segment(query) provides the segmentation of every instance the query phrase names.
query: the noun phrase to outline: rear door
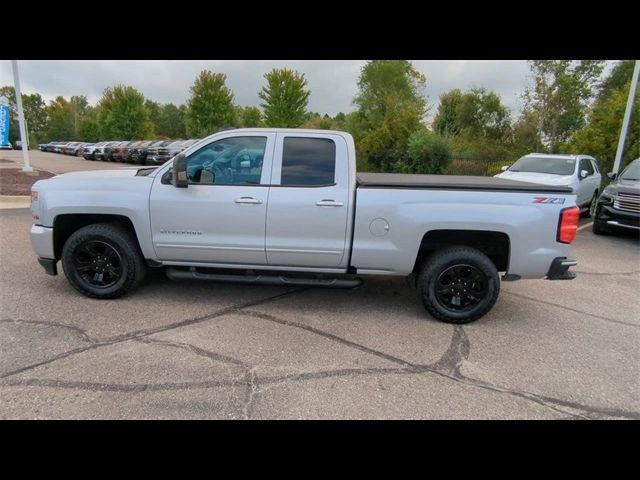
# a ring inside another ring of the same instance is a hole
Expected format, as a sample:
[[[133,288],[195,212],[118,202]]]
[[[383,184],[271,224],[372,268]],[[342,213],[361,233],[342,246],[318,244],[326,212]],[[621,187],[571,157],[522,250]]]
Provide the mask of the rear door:
[[[268,201],[266,227],[266,252],[268,265],[335,268],[344,267],[348,261],[346,236],[349,205],[349,165],[347,142],[340,135],[301,133],[277,133],[272,178]]]
[[[588,205],[595,191],[599,186],[599,176],[596,177],[594,168],[589,158],[581,158],[578,169],[579,182],[577,203],[581,206]],[[580,173],[584,170],[588,172],[588,176],[584,179],[580,177]]]

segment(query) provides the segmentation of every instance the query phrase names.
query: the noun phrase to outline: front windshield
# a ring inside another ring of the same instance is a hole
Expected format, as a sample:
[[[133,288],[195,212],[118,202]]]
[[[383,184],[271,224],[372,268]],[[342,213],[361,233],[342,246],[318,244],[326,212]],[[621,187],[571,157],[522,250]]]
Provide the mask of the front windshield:
[[[527,157],[522,157],[509,168],[509,171],[514,172],[523,172],[542,173],[560,175],[572,175],[575,170],[575,158],[544,157],[526,156]]]
[[[640,159],[634,161],[626,167],[622,174],[620,178],[625,180],[640,181]]]

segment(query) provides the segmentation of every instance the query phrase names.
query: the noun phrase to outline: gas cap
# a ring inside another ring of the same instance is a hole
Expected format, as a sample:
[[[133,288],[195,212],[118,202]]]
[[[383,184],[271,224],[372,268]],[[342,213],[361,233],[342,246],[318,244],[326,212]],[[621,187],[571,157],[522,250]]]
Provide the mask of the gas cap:
[[[375,218],[370,224],[370,231],[372,235],[377,236],[384,236],[389,232],[390,228],[389,224],[386,219],[382,218]]]

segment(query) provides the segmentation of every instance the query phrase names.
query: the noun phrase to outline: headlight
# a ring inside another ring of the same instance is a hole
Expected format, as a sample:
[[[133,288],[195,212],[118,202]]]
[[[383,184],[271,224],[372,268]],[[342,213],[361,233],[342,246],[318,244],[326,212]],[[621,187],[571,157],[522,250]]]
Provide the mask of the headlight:
[[[610,197],[614,196],[615,192],[615,188],[614,187],[610,185],[611,186],[607,186],[602,193],[602,196],[610,198]]]
[[[31,202],[33,203],[38,201],[38,191],[32,190],[31,193]]]

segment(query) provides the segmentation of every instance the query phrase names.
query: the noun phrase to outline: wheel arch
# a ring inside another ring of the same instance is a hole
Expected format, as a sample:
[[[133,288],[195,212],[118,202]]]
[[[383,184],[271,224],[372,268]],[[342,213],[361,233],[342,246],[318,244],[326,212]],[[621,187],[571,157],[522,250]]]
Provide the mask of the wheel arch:
[[[53,238],[54,254],[56,259],[60,259],[62,255],[62,250],[65,243],[72,234],[79,229],[92,224],[103,223],[108,223],[117,224],[131,233],[136,241],[140,249],[140,239],[137,233],[134,225],[131,219],[125,215],[115,214],[98,214],[76,213],[69,213],[67,214],[60,214],[55,217],[53,221]]]
[[[509,268],[510,259],[511,241],[508,234],[500,231],[486,230],[441,229],[427,231],[423,236],[416,257],[414,264],[413,273],[417,273],[426,258],[436,251],[446,247],[455,246],[464,246],[474,248],[485,254],[494,264],[498,271],[506,272]]]

